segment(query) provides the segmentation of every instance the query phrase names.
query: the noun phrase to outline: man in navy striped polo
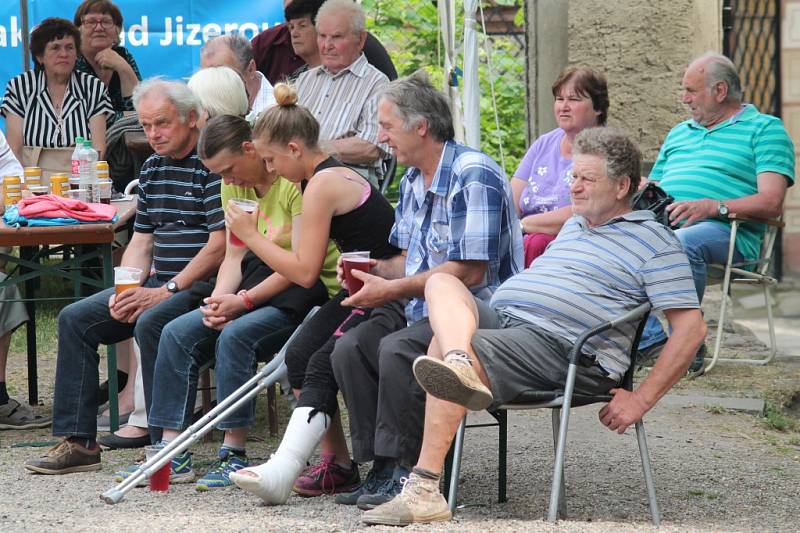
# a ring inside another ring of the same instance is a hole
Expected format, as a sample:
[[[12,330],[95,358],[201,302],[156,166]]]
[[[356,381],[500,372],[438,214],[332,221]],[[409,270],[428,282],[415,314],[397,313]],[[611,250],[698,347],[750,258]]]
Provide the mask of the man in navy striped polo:
[[[146,405],[150,405],[152,378],[161,330],[170,321],[199,306],[200,296],[189,290],[194,282],[207,279],[216,272],[223,258],[225,246],[224,215],[221,205],[219,176],[210,172],[198,158],[195,148],[200,133],[196,125],[200,103],[185,84],[154,78],[141,83],[134,89],[133,100],[146,136],[155,153],[143,165],[140,176],[138,203],[133,235],[121,260],[121,265],[139,268],[143,273],[142,286],[125,290],[117,297],[113,287],[65,307],[58,316],[58,348],[53,413],[53,434],[65,439],[44,456],[24,463],[28,470],[46,475],[101,470],[100,449],[96,442],[97,416],[99,393],[99,344],[113,344],[135,336],[140,349]]]
[[[450,519],[450,512],[438,484],[445,456],[466,410],[479,410],[507,403],[526,390],[558,390],[564,387],[569,351],[581,332],[649,301],[653,308],[664,311],[674,331],[655,366],[638,388],[631,392],[617,388],[622,376],[631,363],[628,356],[637,324],[629,324],[589,340],[575,383],[575,393],[596,394],[612,392],[613,400],[599,411],[600,421],[618,434],[643,416],[683,376],[706,332],[695,292],[688,261],[672,231],[656,222],[650,211],[631,211],[630,200],[640,181],[640,152],[629,137],[611,128],[593,128],[582,131],[575,139],[571,193],[574,216],[568,220],[555,240],[530,268],[504,281],[494,293],[489,306],[473,297],[458,278],[442,273],[432,275],[424,289],[434,336],[426,356],[415,359],[414,377],[427,393],[424,434],[420,455],[399,497],[363,514],[364,523],[401,525]]]
[[[751,104],[744,104],[741,83],[735,67],[729,59],[716,53],[707,53],[694,60],[688,67],[682,80],[683,94],[682,100],[689,108],[692,118],[675,126],[666,137],[649,178],[657,183],[676,200],[668,209],[673,225],[682,224],[676,233],[688,256],[699,301],[703,299],[709,263],[726,263],[731,229],[728,214],[746,215],[762,218],[774,218],[782,213],[786,188],[794,183],[794,148],[780,119],[760,112]],[[734,261],[755,260],[759,254],[764,227],[755,223],[744,223],[738,228]],[[651,316],[643,334],[639,349],[644,359],[654,358],[666,341],[666,335],[657,319]],[[702,344],[690,369],[695,372],[702,370],[705,348]]]

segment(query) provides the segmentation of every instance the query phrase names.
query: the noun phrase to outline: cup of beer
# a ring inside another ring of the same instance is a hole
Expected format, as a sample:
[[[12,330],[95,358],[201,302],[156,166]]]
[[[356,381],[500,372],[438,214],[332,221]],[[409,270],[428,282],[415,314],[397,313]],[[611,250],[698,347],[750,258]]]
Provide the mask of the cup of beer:
[[[341,254],[343,267],[345,278],[348,288],[349,294],[352,295],[359,291],[363,286],[363,281],[357,278],[352,275],[352,270],[358,270],[369,273],[370,269],[370,251],[355,251],[353,252],[346,252]]]
[[[232,202],[238,207],[244,211],[251,213],[255,211],[258,206],[257,202],[252,200],[239,198],[229,200]],[[230,237],[229,241],[231,245],[239,247],[244,247],[245,243],[240,240],[233,232],[230,232]]]
[[[142,270],[138,268],[121,266],[119,267],[114,267],[115,293],[118,296],[125,290],[138,287],[140,286],[141,280]]]

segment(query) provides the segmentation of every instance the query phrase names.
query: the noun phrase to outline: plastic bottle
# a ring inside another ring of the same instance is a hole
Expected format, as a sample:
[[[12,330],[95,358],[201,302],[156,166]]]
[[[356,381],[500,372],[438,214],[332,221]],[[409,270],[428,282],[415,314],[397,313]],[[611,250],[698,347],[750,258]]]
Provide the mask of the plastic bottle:
[[[71,170],[70,175],[73,181],[78,181],[80,178],[80,153],[83,149],[84,138],[80,136],[75,138],[75,148],[72,154],[71,159]]]
[[[79,164],[80,182],[80,187],[87,190],[87,201],[92,202],[99,202],[99,191],[95,184],[96,180],[96,165],[99,158],[98,152],[92,148],[91,140],[84,140],[83,144],[83,148],[79,154],[80,166]]]

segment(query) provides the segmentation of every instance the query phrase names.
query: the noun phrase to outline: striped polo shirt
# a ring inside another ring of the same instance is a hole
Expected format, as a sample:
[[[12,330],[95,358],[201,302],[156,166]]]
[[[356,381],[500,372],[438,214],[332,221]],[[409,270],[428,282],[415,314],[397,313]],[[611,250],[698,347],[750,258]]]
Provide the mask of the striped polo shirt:
[[[224,229],[224,214],[221,204],[220,190],[221,180],[219,176],[210,172],[202,163],[194,150],[180,161],[153,153],[143,165],[140,173],[139,196],[134,231],[154,234],[153,262],[158,279],[166,281],[178,274],[200,251],[206,244],[210,232]]]
[[[648,300],[655,310],[679,308],[700,308],[687,257],[673,232],[655,221],[651,211],[633,211],[590,229],[583,217],[574,216],[567,221],[556,238],[547,249],[529,268],[505,281],[495,292],[490,305],[500,313],[538,326],[573,343],[583,331],[629,311]],[[591,338],[585,346],[584,352],[595,356],[602,367],[612,373],[624,374],[630,363],[629,352],[636,325],[628,324]]]
[[[707,198],[723,201],[758,193],[757,175],[766,172],[774,172],[785,176],[790,187],[794,182],[794,151],[792,143],[780,119],[770,115],[760,113],[753,105],[747,104],[736,115],[709,129],[690,119],[679,124],[670,131],[663,144],[649,178],[657,182],[677,201],[689,201]],[[745,258],[755,259],[759,254],[764,229],[762,224],[745,223],[741,225],[737,233],[736,245],[738,250]],[[722,220],[712,220],[718,224],[729,224]]]
[[[27,71],[9,80],[0,111],[3,116],[14,115],[23,118],[23,145],[49,148],[74,146],[75,137],[80,136],[91,139],[89,124],[90,119],[99,115],[106,117],[113,116],[114,112],[104,84],[99,79],[84,72],[73,72],[62,105],[61,113],[57,113],[47,90],[47,79],[44,70]]]
[[[363,52],[355,62],[333,75],[322,65],[311,69],[301,74],[297,80],[298,102],[308,109],[320,124],[320,140],[331,140],[354,136],[380,147],[383,151],[388,153],[388,147],[378,142],[377,106],[379,89],[388,82],[388,77],[367,62]]]

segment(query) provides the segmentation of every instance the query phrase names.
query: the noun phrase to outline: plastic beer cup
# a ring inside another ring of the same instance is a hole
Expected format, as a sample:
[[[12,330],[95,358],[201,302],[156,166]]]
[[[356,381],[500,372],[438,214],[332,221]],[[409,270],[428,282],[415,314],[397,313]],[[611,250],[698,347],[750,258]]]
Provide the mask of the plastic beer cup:
[[[255,211],[258,206],[257,202],[252,200],[236,198],[229,200],[232,202],[238,207],[246,212],[251,213]],[[239,247],[244,247],[245,245],[243,241],[241,241],[231,230],[229,241],[231,245]]]
[[[359,291],[363,286],[363,281],[357,278],[352,275],[352,270],[359,270],[368,273],[370,270],[370,251],[356,251],[354,252],[346,252],[341,254],[346,283],[347,283],[349,294],[352,295]]]
[[[171,460],[169,460],[157,471],[149,478],[149,489],[153,492],[169,492],[170,478]],[[162,447],[154,445],[145,446],[146,458],[148,461],[155,457],[158,452],[161,451]]]
[[[134,267],[114,267],[115,289],[115,293],[118,297],[124,290],[140,286],[142,270]]]

